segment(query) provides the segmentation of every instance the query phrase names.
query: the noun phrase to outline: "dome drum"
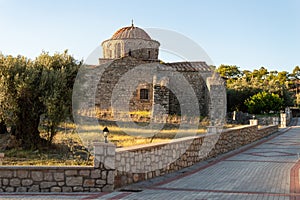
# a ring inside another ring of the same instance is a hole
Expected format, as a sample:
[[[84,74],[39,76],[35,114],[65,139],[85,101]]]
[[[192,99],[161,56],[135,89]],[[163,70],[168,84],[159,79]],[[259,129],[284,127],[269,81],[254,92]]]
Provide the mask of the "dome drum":
[[[103,51],[103,59],[115,59],[120,58],[126,56],[130,56],[134,57],[138,59],[147,60],[158,60],[158,51],[160,44],[158,41],[152,40],[148,34],[143,30],[137,27],[132,26],[130,27],[126,27],[122,28],[115,32],[111,39],[106,40],[102,43]]]

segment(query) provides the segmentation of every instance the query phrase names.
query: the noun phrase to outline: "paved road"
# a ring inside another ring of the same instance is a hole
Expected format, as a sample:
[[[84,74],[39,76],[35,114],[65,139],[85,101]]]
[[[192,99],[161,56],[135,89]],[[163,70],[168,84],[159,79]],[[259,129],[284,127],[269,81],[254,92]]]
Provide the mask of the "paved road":
[[[258,200],[262,199],[267,200],[280,199],[278,200],[300,199],[300,182],[299,178],[300,160],[298,159],[300,151],[300,119],[295,125],[286,129],[282,129],[279,133],[255,143],[229,153],[207,162],[202,162],[187,169],[184,169],[178,172],[133,185],[129,186],[122,191],[117,191],[110,193],[94,193],[50,194],[0,194],[0,199],[144,199],[165,199],[195,200],[218,199]]]

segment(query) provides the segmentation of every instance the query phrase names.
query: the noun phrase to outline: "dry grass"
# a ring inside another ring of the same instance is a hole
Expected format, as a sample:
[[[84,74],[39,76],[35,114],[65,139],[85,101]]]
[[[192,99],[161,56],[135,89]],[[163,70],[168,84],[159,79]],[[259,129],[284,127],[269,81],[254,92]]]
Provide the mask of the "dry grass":
[[[108,139],[112,142],[118,147],[124,147],[150,143],[165,142],[169,141],[174,138],[182,137],[186,137],[205,133],[206,129],[205,128],[195,129],[191,129],[179,130],[178,128],[170,129],[163,129],[157,132],[153,129],[144,129],[142,128],[138,129],[130,127],[123,127],[121,128],[115,125],[108,126],[110,131]],[[100,125],[98,126],[81,126],[81,131],[79,135],[85,145],[86,145],[96,140],[101,141],[105,140],[102,134],[102,130],[104,129],[105,125]]]
[[[74,165],[93,165],[93,158],[89,153],[85,147],[91,150],[93,141],[103,141],[104,139],[102,132],[103,129],[106,125],[110,131],[108,139],[118,147],[125,147],[153,143],[167,142],[175,138],[185,137],[204,134],[207,130],[203,124],[198,127],[198,129],[187,129],[179,130],[179,124],[168,124],[161,130],[155,133],[153,129],[145,129],[145,126],[149,123],[137,123],[142,128],[132,128],[132,125],[124,123],[121,128],[112,122],[106,123],[101,122],[98,126],[81,126],[81,131],[77,135],[75,124],[71,123],[61,123],[61,129],[54,138],[52,146],[43,150],[27,151],[20,149],[13,149],[4,151],[5,157],[3,161],[3,165],[53,165],[57,166]],[[148,115],[150,113],[132,113],[142,116]],[[226,125],[225,128],[231,128],[239,125]],[[0,143],[1,141],[1,137],[5,137],[0,135]],[[42,132],[41,137],[45,136]]]
[[[93,165],[93,157],[85,150],[83,146],[80,138],[78,134],[75,133],[71,130],[66,131],[68,132],[62,131],[58,132],[56,136],[54,137],[52,146],[46,147],[42,148],[44,149],[34,150],[24,150],[21,148],[15,148],[3,151],[5,154],[2,165],[15,165],[52,166],[79,166],[89,166]],[[0,138],[7,138],[9,135],[0,135]],[[43,138],[44,134],[42,131],[41,135]]]

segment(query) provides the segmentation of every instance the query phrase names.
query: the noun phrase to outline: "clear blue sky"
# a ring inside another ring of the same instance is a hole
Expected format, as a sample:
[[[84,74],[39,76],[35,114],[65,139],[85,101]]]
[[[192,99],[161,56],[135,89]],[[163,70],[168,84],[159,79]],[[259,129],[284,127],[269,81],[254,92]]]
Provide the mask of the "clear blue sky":
[[[181,33],[197,42],[208,54],[212,59],[215,65],[226,64],[234,64],[243,69],[251,70],[264,66],[270,70],[287,71],[291,72],[296,65],[300,65],[300,0],[294,0],[186,0],[153,0],[149,1],[137,0],[92,1],[88,0],[48,0],[43,1],[37,0],[0,0],[0,12],[1,26],[0,33],[0,51],[5,55],[11,54],[16,55],[20,54],[32,58],[38,56],[42,50],[52,52],[61,52],[66,49],[77,59],[84,59],[104,40],[109,38],[119,28],[130,25],[131,19],[135,20],[135,25],[144,28],[151,27],[169,29]]]

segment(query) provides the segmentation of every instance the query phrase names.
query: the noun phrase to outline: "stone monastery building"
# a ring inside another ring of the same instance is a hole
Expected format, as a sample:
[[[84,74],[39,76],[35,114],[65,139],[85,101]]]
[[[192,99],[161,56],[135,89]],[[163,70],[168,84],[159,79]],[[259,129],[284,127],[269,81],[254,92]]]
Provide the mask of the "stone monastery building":
[[[214,106],[210,99],[212,97],[209,89],[215,85],[212,84],[213,74],[210,67],[204,62],[190,62],[186,61],[182,62],[165,63],[158,59],[160,43],[152,38],[142,29],[133,25],[122,28],[116,31],[111,38],[102,42],[103,54],[103,58],[99,58],[99,69],[105,69],[97,86],[95,105],[100,111],[104,118],[107,114],[107,112],[115,109],[127,111],[149,111],[158,110],[162,111],[166,114],[187,115],[195,110],[199,110],[199,115],[206,116],[209,114],[210,107]]]

